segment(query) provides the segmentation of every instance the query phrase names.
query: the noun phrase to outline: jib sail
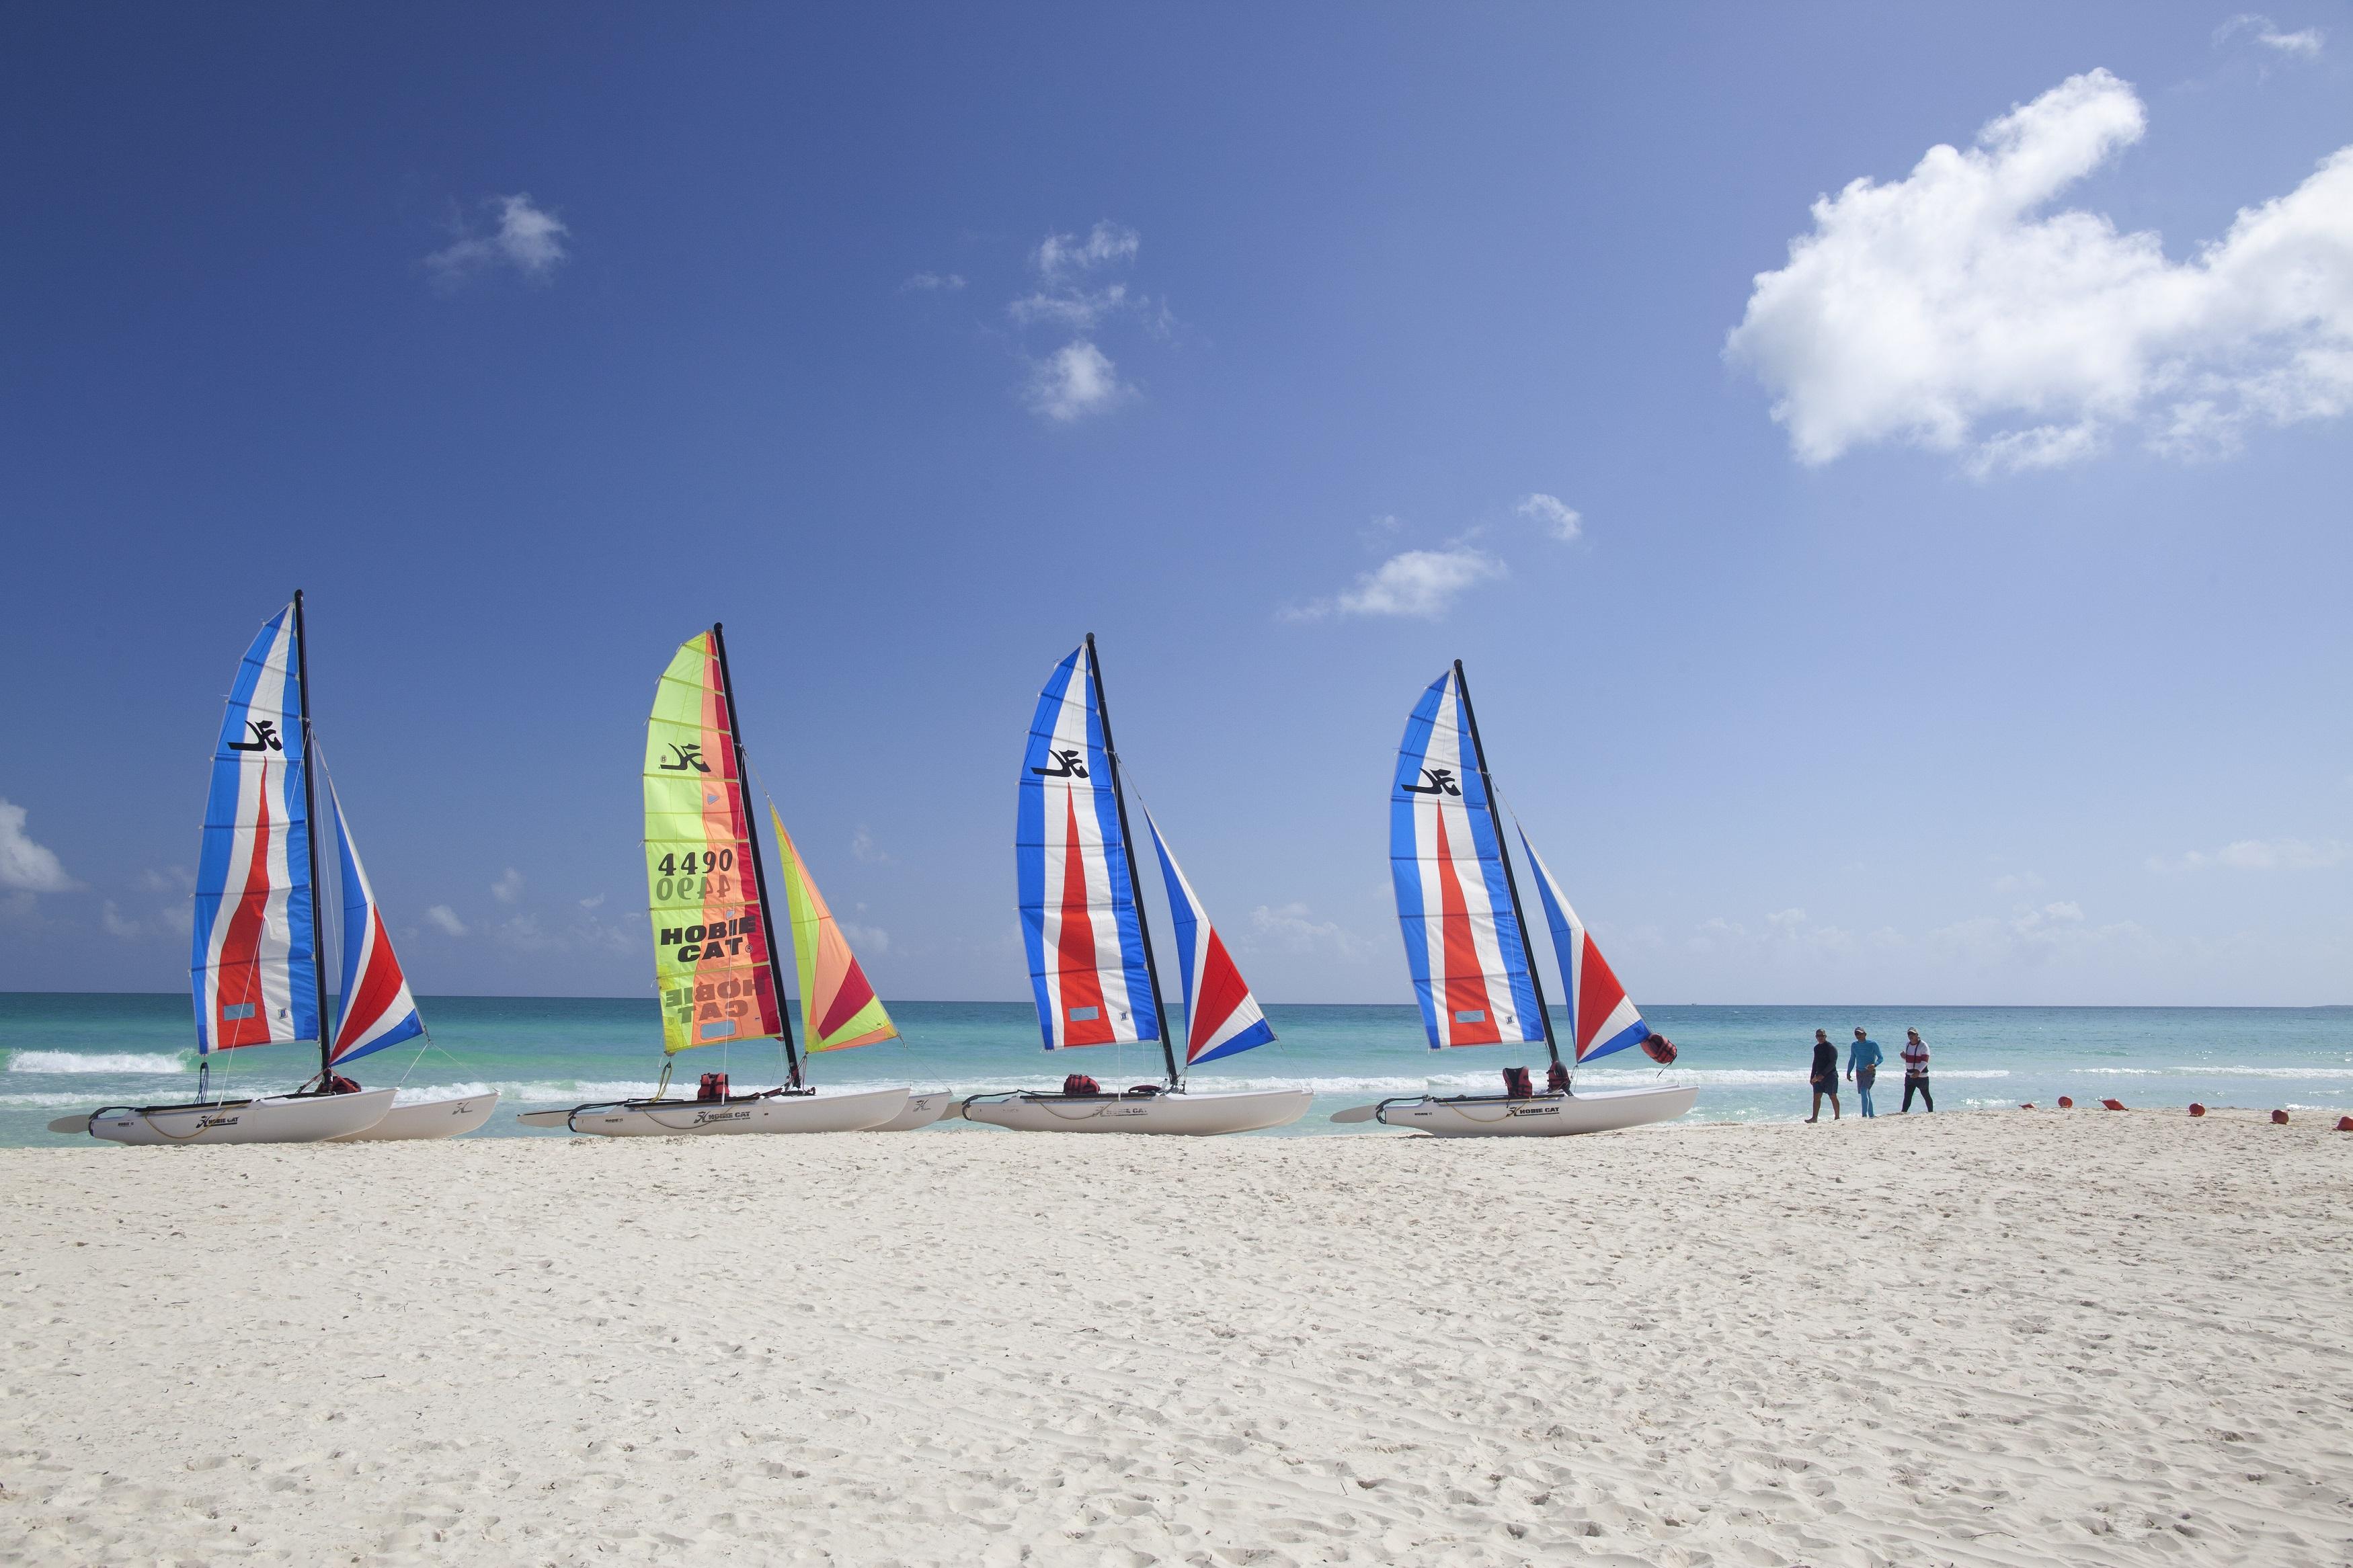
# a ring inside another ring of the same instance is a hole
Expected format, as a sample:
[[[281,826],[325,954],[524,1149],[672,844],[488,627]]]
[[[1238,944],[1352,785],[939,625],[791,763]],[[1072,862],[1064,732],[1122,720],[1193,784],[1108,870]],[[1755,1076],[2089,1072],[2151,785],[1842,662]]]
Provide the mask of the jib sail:
[[[898,1037],[898,1032],[852,952],[771,802],[771,820],[778,853],[777,869],[791,925],[799,985],[803,1049],[811,1053],[858,1047]]]

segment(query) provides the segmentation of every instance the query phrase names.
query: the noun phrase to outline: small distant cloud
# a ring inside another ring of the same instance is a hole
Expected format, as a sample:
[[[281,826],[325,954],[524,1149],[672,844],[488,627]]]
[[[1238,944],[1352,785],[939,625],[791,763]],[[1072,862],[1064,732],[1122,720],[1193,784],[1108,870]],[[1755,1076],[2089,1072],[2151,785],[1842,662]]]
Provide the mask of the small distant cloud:
[[[1471,546],[1459,545],[1440,550],[1412,550],[1398,553],[1372,571],[1359,574],[1354,585],[1335,596],[1284,612],[1284,619],[1316,621],[1335,616],[1373,616],[1435,619],[1444,615],[1465,591],[1477,584],[1509,575],[1504,563]]]
[[[1035,413],[1057,423],[1069,423],[1112,408],[1133,392],[1119,380],[1115,364],[1093,342],[1080,338],[1034,365],[1026,391],[1026,405]]]
[[[520,900],[524,888],[524,879],[517,868],[509,866],[489,889],[493,897],[501,903],[513,904]]]
[[[857,826],[850,843],[850,849],[854,858],[862,862],[876,864],[893,864],[893,858],[881,847],[866,824],[861,823]]]
[[[2231,18],[2217,29],[2212,41],[2218,47],[2241,37],[2252,37],[2253,41],[2280,54],[2307,59],[2317,59],[2323,52],[2325,35],[2318,27],[2307,27],[2291,32],[2282,30],[2269,16],[2244,12]]]
[[[2146,863],[2151,871],[2168,872],[2220,868],[2252,871],[2327,869],[2353,860],[2353,845],[2332,838],[2314,841],[2292,838],[2239,840],[2211,851],[2193,850],[2173,859],[2153,857]]]
[[[858,952],[872,955],[886,953],[891,946],[890,933],[884,929],[844,921],[839,922],[843,936]]]
[[[1293,901],[1282,906],[1257,906],[1250,913],[1250,928],[1263,943],[1295,952],[1330,950],[1342,959],[1354,961],[1367,951],[1365,941],[1335,921],[1316,920],[1309,905]]]
[[[578,900],[580,907],[585,910],[592,911],[600,907],[607,901],[607,894],[599,893]]]
[[[1989,886],[1994,892],[2003,894],[2020,894],[2035,892],[2044,886],[2043,879],[2035,872],[2024,871],[2001,875],[1992,879]]]
[[[101,906],[101,926],[109,935],[124,940],[134,939],[142,934],[142,927],[138,921],[123,918],[114,901],[106,900]]]
[[[1040,243],[1031,258],[1033,267],[1043,277],[1051,280],[1115,262],[1133,262],[1140,250],[1140,236],[1136,230],[1107,220],[1098,221],[1083,239],[1069,234],[1050,234]]]
[[[468,934],[469,928],[450,907],[445,904],[437,904],[426,910],[423,919],[448,935],[453,937],[462,937]]]
[[[498,209],[497,228],[490,234],[463,233],[449,246],[425,258],[425,264],[441,289],[453,289],[487,269],[507,265],[534,282],[546,279],[568,255],[564,240],[570,231],[558,217],[536,205],[527,192],[491,198],[486,205]]]
[[[1518,515],[1537,521],[1555,538],[1563,542],[1573,542],[1581,535],[1581,514],[1553,495],[1538,492],[1530,494],[1514,508]]]
[[[27,893],[52,893],[70,890],[78,885],[64,870],[58,858],[51,850],[33,840],[26,832],[28,816],[27,809],[0,797],[0,887]]]
[[[1067,330],[1084,331],[1092,330],[1100,321],[1124,308],[1127,301],[1126,285],[1114,283],[1098,290],[1068,290],[1058,293],[1034,292],[1008,303],[1008,313],[1019,325],[1046,324]]]
[[[950,273],[944,274],[924,271],[910,276],[901,286],[902,291],[954,292],[963,290],[966,286],[966,279],[959,274]]]

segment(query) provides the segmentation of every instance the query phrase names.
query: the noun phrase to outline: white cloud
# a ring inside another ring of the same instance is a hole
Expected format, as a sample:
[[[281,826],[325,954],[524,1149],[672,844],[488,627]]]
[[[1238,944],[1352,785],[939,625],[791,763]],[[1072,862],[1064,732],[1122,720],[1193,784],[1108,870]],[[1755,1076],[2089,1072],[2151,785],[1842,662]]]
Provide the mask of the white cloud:
[[[114,901],[106,900],[101,906],[101,926],[107,933],[119,939],[128,940],[139,937],[142,929],[138,921],[123,918]]]
[[[877,955],[888,952],[892,941],[887,930],[844,921],[838,922],[845,939],[849,942],[855,951],[871,955]]]
[[[1458,545],[1442,550],[1412,550],[1398,553],[1374,570],[1360,574],[1353,586],[1335,596],[1284,612],[1286,619],[1316,620],[1335,615],[1436,618],[1443,615],[1462,593],[1478,584],[1509,575],[1503,563],[1472,547]]]
[[[31,839],[25,832],[28,815],[26,809],[0,797],[0,886],[27,893],[62,892],[78,886],[65,872],[59,860],[52,851]]]
[[[452,288],[485,269],[501,265],[511,266],[529,279],[544,279],[568,256],[564,241],[569,228],[552,214],[535,205],[527,193],[494,197],[487,204],[499,209],[498,229],[490,235],[463,234],[448,247],[427,256],[424,261],[443,288]]]
[[[2353,845],[2334,838],[2314,841],[2288,838],[2264,840],[2251,839],[2236,841],[2211,851],[2192,850],[2172,861],[2152,857],[2147,863],[2151,871],[2189,871],[2213,868],[2254,871],[2324,869],[2353,861]]]
[[[1093,342],[1081,338],[1035,364],[1026,391],[1028,406],[1040,416],[1067,424],[1091,414],[1105,411],[1131,394],[1133,389],[1119,381],[1114,364]]]
[[[2277,52],[2307,59],[2317,59],[2323,52],[2325,35],[2320,28],[2309,27],[2284,33],[2269,16],[2257,14],[2238,14],[2223,24],[2214,34],[2214,42],[2218,47],[2242,35],[2252,36],[2256,43]]]
[[[867,825],[860,823],[856,828],[849,847],[853,857],[862,862],[875,864],[892,864],[895,858],[881,847]]]
[[[1083,240],[1069,234],[1049,235],[1032,255],[1031,264],[1043,278],[1054,279],[1117,261],[1133,262],[1140,248],[1140,237],[1136,230],[1106,220],[1097,222]]]
[[[436,905],[428,908],[424,914],[424,919],[448,935],[454,937],[462,937],[468,934],[468,927],[448,905]]]
[[[949,292],[961,291],[966,285],[966,281],[960,274],[944,274],[923,271],[911,276],[901,286],[902,291],[930,291]]]
[[[1250,913],[1250,927],[1261,942],[1294,952],[1330,950],[1344,959],[1354,961],[1364,954],[1366,943],[1335,921],[1316,921],[1309,906],[1303,902],[1291,902],[1280,907],[1258,906]]]
[[[607,895],[602,892],[578,900],[580,906],[584,910],[592,911],[602,906],[607,900]]]
[[[1581,535],[1581,514],[1552,495],[1537,492],[1529,495],[1515,507],[1517,514],[1538,521],[1556,540],[1572,542]]]
[[[1803,908],[1790,907],[1765,914],[1760,931],[1719,916],[1700,923],[1685,944],[1689,951],[1702,954],[1757,951],[1786,952],[1794,949],[1826,956],[1845,956],[1856,951],[1858,939],[1843,928],[1812,921]],[[1873,934],[1873,942],[1883,946],[1902,945],[1903,938],[1893,931],[1884,929]]]
[[[489,889],[492,896],[501,903],[513,904],[519,901],[523,890],[524,879],[517,868],[509,866]]]
[[[1093,329],[1101,321],[1123,309],[1127,301],[1127,289],[1124,284],[1112,284],[1100,290],[1067,289],[1053,293],[1038,291],[1008,302],[1008,312],[1018,325],[1043,324],[1082,332]]]
[[[2132,87],[2105,70],[2090,71],[1988,124],[1972,148],[1932,147],[1907,177],[1884,185],[1862,178],[1813,204],[1814,230],[1792,240],[1787,267],[1757,276],[1744,320],[1727,337],[1726,355],[1759,376],[1801,462],[1823,464],[1859,446],[1891,440],[1957,454],[1977,473],[2065,465],[2101,450],[2112,437],[2135,433],[2151,449],[2180,457],[2232,451],[2248,426],[2336,417],[2353,408],[2353,146],[2333,153],[2292,194],[2238,214],[2227,234],[2182,264],[2168,260],[2156,233],[2119,234],[2105,216],[2076,209],[2038,216],[2055,197],[2142,137],[2147,115]]]
[[[1931,953],[1989,967],[2021,964],[2039,965],[2084,952],[2119,946],[2147,948],[2154,942],[2149,932],[2136,922],[2125,921],[2095,927],[2089,924],[2079,903],[2065,900],[2034,907],[2021,907],[2009,917],[1978,917],[1932,931],[1927,942]]]
[[[2002,874],[1989,884],[1993,891],[2005,894],[2030,893],[2039,890],[2044,884],[2039,874],[2030,871]]]

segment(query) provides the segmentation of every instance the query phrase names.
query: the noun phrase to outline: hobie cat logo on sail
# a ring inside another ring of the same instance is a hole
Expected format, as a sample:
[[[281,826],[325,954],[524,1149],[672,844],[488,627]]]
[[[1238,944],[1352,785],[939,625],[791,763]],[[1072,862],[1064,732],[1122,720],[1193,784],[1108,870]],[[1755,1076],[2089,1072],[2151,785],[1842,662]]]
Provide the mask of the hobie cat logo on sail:
[[[1051,753],[1055,765],[1051,767],[1032,767],[1030,771],[1034,773],[1044,777],[1060,778],[1064,777],[1089,778],[1089,773],[1082,760],[1083,752],[1077,750],[1066,750]]]
[[[283,747],[273,721],[248,719],[245,722],[252,736],[249,742],[227,742],[227,750],[238,752],[259,752],[267,751],[282,752]]]
[[[672,754],[672,760],[663,762],[659,764],[659,771],[692,771],[708,773],[711,770],[702,758],[702,745],[698,742],[681,744],[673,742],[668,745],[668,749]]]
[[[1440,795],[1460,798],[1461,792],[1455,781],[1453,770],[1445,768],[1434,769],[1424,767],[1419,770],[1420,773],[1430,781],[1428,784],[1406,784],[1401,786],[1408,793]]]

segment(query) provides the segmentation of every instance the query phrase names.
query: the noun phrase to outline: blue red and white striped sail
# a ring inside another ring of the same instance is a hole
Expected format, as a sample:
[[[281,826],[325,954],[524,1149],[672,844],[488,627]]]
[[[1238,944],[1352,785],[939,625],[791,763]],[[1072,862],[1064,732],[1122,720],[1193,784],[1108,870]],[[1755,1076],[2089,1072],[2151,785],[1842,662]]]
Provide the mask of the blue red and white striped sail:
[[[1456,673],[1451,669],[1428,688],[1411,714],[1399,751],[1392,794],[1391,842],[1393,885],[1410,973],[1431,1049],[1474,1045],[1543,1043],[1546,1035],[1533,981],[1528,947],[1510,895],[1497,821],[1482,782]]]
[[[332,1065],[346,1062],[424,1033],[421,1017],[355,848],[338,797],[330,781],[329,790],[340,858],[343,915],[340,1016],[328,1058]]]
[[[195,895],[191,972],[199,1053],[264,1044],[320,1038],[320,1001],[313,965],[317,931],[303,783],[306,766],[294,610],[290,604],[265,625],[244,657],[227,703],[212,771]]]
[[[1124,840],[1089,649],[1083,645],[1058,665],[1042,693],[1031,726],[1020,784],[1017,836],[1018,886],[1025,943],[1045,1049],[1158,1040],[1161,1028],[1153,1000],[1142,926],[1133,896],[1128,847]]]
[[[1581,1062],[1641,1043],[1651,1032],[1534,847],[1523,827],[1519,830],[1526,860],[1534,867],[1564,987],[1564,1004],[1574,1031],[1574,1060]]]
[[[1189,1067],[1233,1055],[1271,1042],[1276,1037],[1147,809],[1145,813],[1163,872],[1179,948],[1187,1016],[1184,1061]]]

